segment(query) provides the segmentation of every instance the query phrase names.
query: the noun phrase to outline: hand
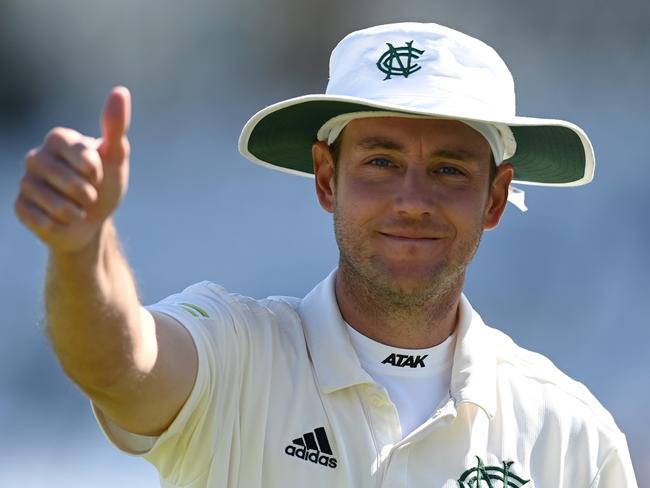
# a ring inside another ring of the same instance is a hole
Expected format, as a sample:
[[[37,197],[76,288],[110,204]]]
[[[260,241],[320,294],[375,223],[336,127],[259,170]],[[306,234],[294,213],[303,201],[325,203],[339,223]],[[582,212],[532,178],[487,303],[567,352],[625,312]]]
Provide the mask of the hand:
[[[25,158],[25,173],[20,183],[20,191],[15,202],[15,211],[20,221],[55,253],[72,253],[82,251],[97,237],[103,226],[113,213],[127,190],[128,182],[130,145],[126,135],[129,127],[131,114],[131,100],[129,90],[123,87],[115,87],[108,96],[102,116],[102,139],[95,139],[66,128],[55,128],[48,133],[42,145],[29,151]]]

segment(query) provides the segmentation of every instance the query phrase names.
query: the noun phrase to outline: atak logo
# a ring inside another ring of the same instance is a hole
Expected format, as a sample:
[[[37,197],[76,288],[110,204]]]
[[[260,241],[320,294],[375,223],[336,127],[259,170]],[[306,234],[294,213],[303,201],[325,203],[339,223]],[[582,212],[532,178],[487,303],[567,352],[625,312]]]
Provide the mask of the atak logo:
[[[387,358],[382,361],[382,364],[389,364],[393,366],[400,367],[409,367],[414,368],[421,367],[425,367],[424,360],[428,355],[422,355],[414,356],[391,353]]]
[[[337,459],[333,457],[333,453],[326,434],[324,427],[318,427],[312,432],[305,433],[303,436],[293,440],[292,443],[285,448],[285,453],[290,456],[299,458],[313,463],[332,468],[337,468]]]
[[[412,62],[418,59],[425,51],[417,49],[412,46],[414,41],[406,42],[406,46],[396,48],[392,44],[387,43],[389,49],[385,51],[375,65],[387,76],[383,80],[391,79],[391,75],[398,76],[402,76],[405,78],[421,69],[419,65]]]
[[[512,461],[502,463],[502,467],[494,466],[485,466],[481,458],[477,456],[477,466],[473,468],[466,470],[457,481],[459,488],[518,488],[527,484],[531,480],[525,480],[513,473],[511,468],[514,462]]]

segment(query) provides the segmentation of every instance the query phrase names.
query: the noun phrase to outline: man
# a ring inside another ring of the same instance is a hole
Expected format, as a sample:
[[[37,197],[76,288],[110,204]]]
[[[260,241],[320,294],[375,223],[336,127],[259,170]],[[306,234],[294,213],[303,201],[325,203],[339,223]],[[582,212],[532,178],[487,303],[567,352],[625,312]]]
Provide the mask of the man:
[[[562,374],[546,358],[519,348],[506,335],[486,326],[462,294],[465,272],[484,231],[497,226],[509,198],[525,208],[511,181],[557,186],[589,183],[594,169],[593,148],[584,132],[569,122],[515,117],[513,79],[495,51],[476,39],[435,24],[404,23],[370,28],[348,35],[332,52],[328,93],[296,98],[265,108],[245,124],[240,141],[240,152],[255,162],[297,174],[313,174],[320,206],[332,213],[340,256],[339,267],[302,300],[283,296],[257,300],[229,293],[211,281],[199,283],[148,308],[140,306],[133,279],[120,252],[111,216],[126,191],[129,147],[126,135],[130,114],[129,91],[117,87],[109,96],[103,116],[103,138],[96,140],[67,129],[53,129],[42,146],[29,152],[15,212],[50,249],[46,291],[51,343],[66,373],[88,394],[101,427],[115,446],[153,462],[165,487],[265,486],[558,487],[636,487],[626,442],[610,415],[584,387]]]

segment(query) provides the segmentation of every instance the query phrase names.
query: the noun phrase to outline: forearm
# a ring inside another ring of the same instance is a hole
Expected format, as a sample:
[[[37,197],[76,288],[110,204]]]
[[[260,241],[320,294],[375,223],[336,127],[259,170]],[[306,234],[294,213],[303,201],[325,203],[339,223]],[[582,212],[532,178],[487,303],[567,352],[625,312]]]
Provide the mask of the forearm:
[[[74,253],[50,253],[45,287],[47,327],[52,346],[66,374],[84,390],[108,390],[122,379],[137,374],[139,351],[142,342],[140,305],[133,276],[121,251],[114,227],[110,220],[105,223],[95,239],[82,251]]]

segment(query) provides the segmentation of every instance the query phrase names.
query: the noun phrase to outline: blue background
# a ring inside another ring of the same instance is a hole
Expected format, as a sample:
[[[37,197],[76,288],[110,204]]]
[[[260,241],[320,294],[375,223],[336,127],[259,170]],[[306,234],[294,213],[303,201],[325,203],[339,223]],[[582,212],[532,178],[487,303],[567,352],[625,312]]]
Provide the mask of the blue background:
[[[6,0],[0,3],[0,296],[0,486],[41,487],[156,487],[158,475],[147,462],[115,452],[96,427],[86,397],[65,378],[44,338],[42,288],[46,250],[15,218],[12,208],[22,170],[22,157],[55,125],[68,126],[96,136],[103,99],[114,84],[127,84],[133,95],[131,187],[115,218],[144,302],[154,302],[194,282],[209,278],[235,292],[261,297],[271,294],[303,296],[335,266],[337,258],[331,219],[316,203],[312,180],[279,173],[250,164],[237,153],[236,144],[241,127],[256,110],[282,99],[325,90],[329,51],[349,31],[381,23],[408,20],[435,21],[466,32],[492,45],[508,63],[516,82],[519,115],[567,119],[583,127],[592,139],[597,155],[596,178],[591,185],[573,189],[527,188],[528,214],[509,208],[499,228],[486,234],[467,281],[466,293],[487,322],[507,332],[521,345],[545,354],[567,373],[587,385],[615,417],[628,439],[640,487],[649,487],[650,453],[648,414],[650,403],[650,298],[648,241],[650,237],[649,154],[650,3],[639,0],[605,1],[446,1],[331,0],[221,1],[115,0],[111,2]]]

